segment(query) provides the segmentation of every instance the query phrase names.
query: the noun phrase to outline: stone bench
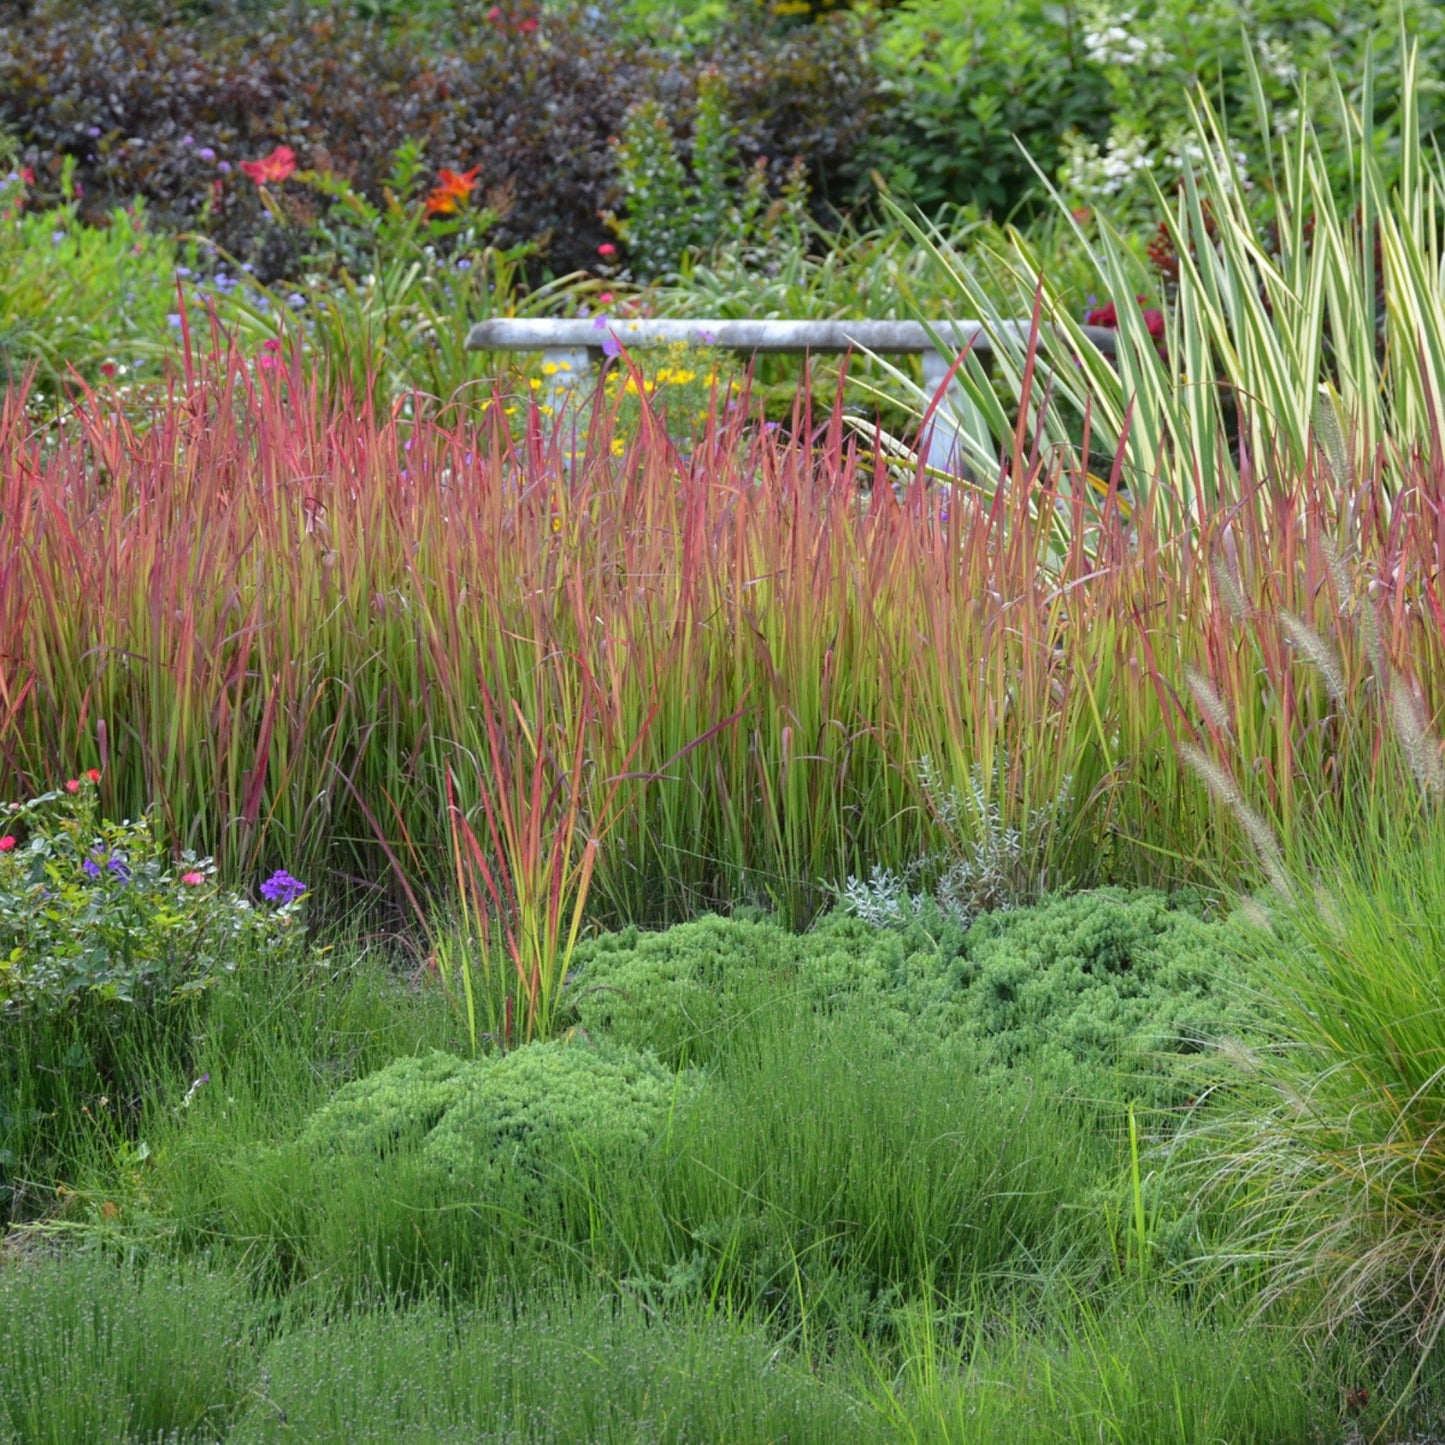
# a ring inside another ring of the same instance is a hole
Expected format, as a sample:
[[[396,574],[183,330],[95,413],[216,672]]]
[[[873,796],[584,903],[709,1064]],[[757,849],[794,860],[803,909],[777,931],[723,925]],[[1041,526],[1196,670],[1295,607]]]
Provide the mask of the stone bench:
[[[989,331],[1027,341],[1032,323],[1015,320],[995,322],[941,320],[930,324],[934,335],[957,348],[950,356],[938,351],[926,325],[917,321],[877,320],[754,320],[619,318],[499,318],[475,324],[466,339],[467,349],[506,352],[541,352],[546,379],[543,403],[559,410],[569,392],[591,388],[598,365],[619,350],[683,343],[715,347],[743,354],[840,354],[860,350],[880,355],[922,355],[924,387],[931,397],[941,389],[957,354],[967,347],[986,357],[993,349]],[[959,466],[959,417],[973,408],[955,382],[938,409],[924,451],[926,464],[944,471]],[[1115,331],[1087,325],[1081,330],[1103,353],[1114,353]]]

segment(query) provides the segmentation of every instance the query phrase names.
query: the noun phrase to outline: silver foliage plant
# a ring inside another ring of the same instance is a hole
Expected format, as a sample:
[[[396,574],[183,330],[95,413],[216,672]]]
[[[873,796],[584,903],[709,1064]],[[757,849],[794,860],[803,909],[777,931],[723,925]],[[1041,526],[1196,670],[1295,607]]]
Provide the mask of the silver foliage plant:
[[[1035,899],[1043,890],[1041,876],[1030,866],[1059,817],[1066,812],[1071,799],[1070,779],[1050,803],[1030,811],[1024,828],[1008,824],[980,766],[974,763],[965,789],[946,781],[926,753],[918,762],[918,781],[933,813],[947,835],[947,846],[914,860],[901,873],[875,864],[864,881],[851,874],[837,892],[841,905],[872,927],[900,925],[930,906],[966,926],[981,912],[1007,909]]]

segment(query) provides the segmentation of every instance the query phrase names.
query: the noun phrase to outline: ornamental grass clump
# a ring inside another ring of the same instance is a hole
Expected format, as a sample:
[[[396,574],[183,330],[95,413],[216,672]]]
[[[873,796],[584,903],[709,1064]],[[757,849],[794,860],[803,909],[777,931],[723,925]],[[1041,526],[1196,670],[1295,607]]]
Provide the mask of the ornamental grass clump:
[[[1235,1116],[1207,1134],[1211,1190],[1227,1202],[1235,1225],[1218,1262],[1234,1276],[1254,1282],[1260,1308],[1284,1308],[1308,1324],[1378,1345],[1423,1369],[1436,1350],[1445,1321],[1445,1082],[1445,992],[1441,984],[1445,944],[1445,843],[1434,815],[1422,824],[1384,829],[1370,837],[1342,830],[1316,839],[1290,899],[1271,901],[1275,929],[1255,935],[1252,962],[1278,1021],[1277,1042],[1238,1054],[1233,1082],[1242,1103]]]
[[[404,875],[424,910],[457,886],[447,785],[495,869],[482,791],[530,784],[534,761],[569,813],[576,779],[576,853],[599,837],[586,904],[599,921],[663,923],[740,903],[767,903],[801,926],[875,865],[901,877],[920,856],[1006,862],[1009,886],[1166,881],[1256,866],[1240,821],[1181,760],[1176,742],[1240,747],[1240,794],[1282,836],[1370,797],[1377,712],[1350,682],[1368,668],[1372,637],[1410,678],[1425,717],[1441,707],[1445,648],[1428,599],[1445,544],[1435,523],[1445,485],[1434,442],[1338,470],[1320,446],[1297,468],[1284,453],[1184,530],[1160,495],[1096,496],[1075,458],[1016,436],[991,483],[942,489],[850,431],[841,397],[826,409],[801,396],[789,427],[758,426],[748,404],[712,410],[685,455],[641,396],[637,437],[622,450],[605,404],[576,433],[529,410],[514,432],[504,394],[484,417],[414,395],[409,406],[341,405],[296,354],[193,351],[167,393],[122,410],[106,392],[85,392],[53,423],[28,413],[23,389],[0,401],[0,760],[11,794],[38,788],[107,722],[109,796],[119,817],[154,811],[167,845],[213,853],[226,879],[249,879],[282,862],[323,895]],[[1338,660],[1347,707],[1276,619],[1285,612],[1320,635]],[[517,766],[510,783],[493,760],[485,693]],[[1354,591],[1338,606],[1331,557],[1348,559]],[[1355,593],[1371,597],[1377,632],[1366,629]],[[1189,678],[1214,702],[1195,719]]]

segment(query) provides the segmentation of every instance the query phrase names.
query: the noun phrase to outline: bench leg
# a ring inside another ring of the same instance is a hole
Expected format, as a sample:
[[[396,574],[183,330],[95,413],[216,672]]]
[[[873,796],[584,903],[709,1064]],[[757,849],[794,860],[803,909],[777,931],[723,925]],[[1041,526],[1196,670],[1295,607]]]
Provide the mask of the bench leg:
[[[582,396],[589,392],[595,380],[589,348],[554,348],[542,352],[542,386],[539,391],[538,399],[541,406],[551,408],[551,418],[556,419],[571,396],[576,404]]]
[[[980,440],[987,436],[987,427],[982,415],[955,379],[934,411],[929,430],[921,448],[925,465],[955,476],[974,477],[979,473],[980,458],[964,442],[965,433]],[[924,389],[929,403],[941,388],[952,364],[953,358],[927,349],[922,355]]]

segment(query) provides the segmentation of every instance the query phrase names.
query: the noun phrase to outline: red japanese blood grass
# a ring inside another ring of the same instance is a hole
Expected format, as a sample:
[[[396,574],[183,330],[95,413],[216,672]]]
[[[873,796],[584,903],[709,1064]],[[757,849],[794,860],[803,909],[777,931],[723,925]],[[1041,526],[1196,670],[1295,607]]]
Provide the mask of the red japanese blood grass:
[[[1441,467],[1420,458],[1388,521],[1372,509],[1369,478],[1345,492],[1313,468],[1263,485],[1183,538],[1166,535],[1153,506],[1097,508],[1050,454],[1013,457],[997,484],[953,495],[946,512],[916,478],[899,489],[831,410],[816,428],[803,400],[791,429],[760,430],[739,409],[713,418],[686,455],[649,412],[619,459],[603,407],[577,435],[533,413],[513,439],[500,406],[468,412],[414,398],[415,419],[330,401],[295,362],[263,370],[238,357],[195,363],[138,423],[98,394],[81,395],[71,427],[45,435],[12,392],[0,410],[0,792],[14,797],[51,779],[60,761],[94,757],[98,723],[107,727],[106,807],[123,815],[155,802],[172,837],[216,853],[233,874],[284,863],[313,881],[384,878],[389,854],[414,882],[444,884],[451,850],[446,781],[450,769],[469,817],[491,772],[483,688],[504,706],[534,697],[541,660],[594,678],[579,819],[600,818],[609,780],[628,773],[590,887],[599,915],[664,920],[739,898],[770,898],[800,922],[828,898],[823,885],[881,864],[897,870],[944,840],[946,820],[917,786],[920,758],[960,785],[975,766],[1010,824],[1069,793],[1054,830],[1026,842],[1049,879],[1154,879],[1248,861],[1248,846],[1175,752],[1190,727],[1189,670],[1212,678],[1268,806],[1288,823],[1307,797],[1343,795],[1370,762],[1365,729],[1341,732],[1335,703],[1262,620],[1247,645],[1236,633],[1217,575],[1232,544],[1251,617],[1288,612],[1329,628],[1324,538],[1356,553],[1355,576],[1374,578],[1384,641],[1438,712],[1443,663],[1433,576],[1440,560]],[[583,723],[570,685],[548,721],[567,756]],[[1331,635],[1351,676],[1367,642],[1342,622]]]

